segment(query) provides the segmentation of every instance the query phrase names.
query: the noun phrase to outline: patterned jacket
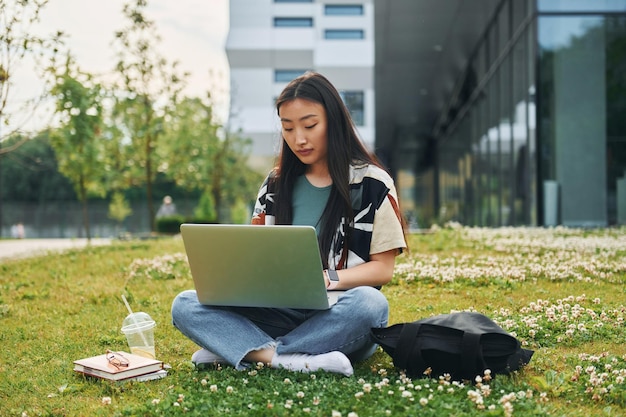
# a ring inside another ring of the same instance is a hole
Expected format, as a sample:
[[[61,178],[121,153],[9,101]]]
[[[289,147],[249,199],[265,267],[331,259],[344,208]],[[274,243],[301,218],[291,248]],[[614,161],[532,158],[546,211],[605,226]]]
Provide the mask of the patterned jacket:
[[[393,211],[398,222],[399,230],[403,230],[396,191],[392,178],[382,169],[374,165],[362,164],[350,166],[350,181],[352,205],[354,213],[354,220],[350,225],[350,235],[349,252],[344,255],[346,219],[342,219],[335,236],[334,242],[328,255],[328,264],[331,269],[341,269],[358,265],[369,261],[370,257],[374,224],[377,213],[382,209],[386,212]],[[274,225],[275,221],[273,208],[274,200],[274,194],[269,181],[271,173],[263,183],[259,191],[255,205],[252,223],[257,224]],[[399,242],[398,236],[387,244],[394,247],[382,247],[380,253],[384,250],[398,249],[402,250],[406,245]],[[404,235],[402,234],[402,242],[404,242]]]

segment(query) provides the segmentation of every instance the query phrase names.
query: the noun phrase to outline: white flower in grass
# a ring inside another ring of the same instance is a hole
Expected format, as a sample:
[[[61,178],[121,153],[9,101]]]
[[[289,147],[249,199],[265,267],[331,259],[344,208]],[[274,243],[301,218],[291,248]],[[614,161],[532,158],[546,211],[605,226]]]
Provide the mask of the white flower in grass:
[[[232,386],[227,386],[226,388],[226,392],[229,393],[233,393],[234,390]]]
[[[210,391],[213,392],[217,392],[218,390],[218,388],[216,384],[212,384],[210,387]]]
[[[331,415],[333,417],[341,417],[341,412],[340,412],[336,410],[332,410]]]
[[[102,397],[102,401],[101,399],[103,405],[110,405],[112,401],[111,397],[107,397],[109,396],[105,397]]]
[[[419,400],[420,405],[425,406],[427,405],[429,401],[428,400],[427,398],[423,397]]]
[[[350,412],[348,415],[348,417],[358,417],[358,414],[355,412]]]

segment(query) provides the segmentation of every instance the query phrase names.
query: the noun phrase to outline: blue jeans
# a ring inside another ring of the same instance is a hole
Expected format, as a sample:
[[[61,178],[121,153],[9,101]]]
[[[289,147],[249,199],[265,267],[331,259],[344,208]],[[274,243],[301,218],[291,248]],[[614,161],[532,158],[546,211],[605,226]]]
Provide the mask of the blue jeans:
[[[274,347],[278,354],[296,353],[319,354],[335,351],[340,351],[345,354],[353,361],[365,360],[375,352],[377,346],[370,339],[371,327],[386,327],[388,319],[388,303],[384,295],[375,288],[363,286],[351,289],[342,294],[337,303],[327,310],[313,310],[272,308],[205,306],[199,303],[195,290],[184,291],[175,298],[172,305],[172,314],[173,324],[186,336],[200,346],[220,356],[238,369],[245,369],[247,365],[243,359],[251,351]]]

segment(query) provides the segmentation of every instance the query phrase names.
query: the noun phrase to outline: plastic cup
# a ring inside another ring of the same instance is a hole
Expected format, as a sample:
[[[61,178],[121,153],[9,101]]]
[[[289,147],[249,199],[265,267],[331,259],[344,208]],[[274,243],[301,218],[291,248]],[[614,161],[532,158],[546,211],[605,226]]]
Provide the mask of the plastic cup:
[[[154,329],[156,325],[155,321],[146,313],[142,312],[136,312],[128,315],[124,320],[121,330],[126,336],[131,353],[154,359],[155,357]]]

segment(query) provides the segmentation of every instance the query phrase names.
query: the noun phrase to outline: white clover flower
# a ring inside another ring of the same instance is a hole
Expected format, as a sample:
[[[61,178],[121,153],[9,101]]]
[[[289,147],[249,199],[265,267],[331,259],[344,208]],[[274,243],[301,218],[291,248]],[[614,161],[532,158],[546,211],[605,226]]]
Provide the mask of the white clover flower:
[[[429,400],[427,398],[422,397],[419,401],[420,405],[425,406],[428,404]]]
[[[109,405],[113,402],[112,401],[111,397],[105,396],[107,397],[102,397],[101,401],[103,405]]]
[[[218,389],[217,385],[213,384],[210,387],[210,391],[213,392],[217,392],[218,390]]]

